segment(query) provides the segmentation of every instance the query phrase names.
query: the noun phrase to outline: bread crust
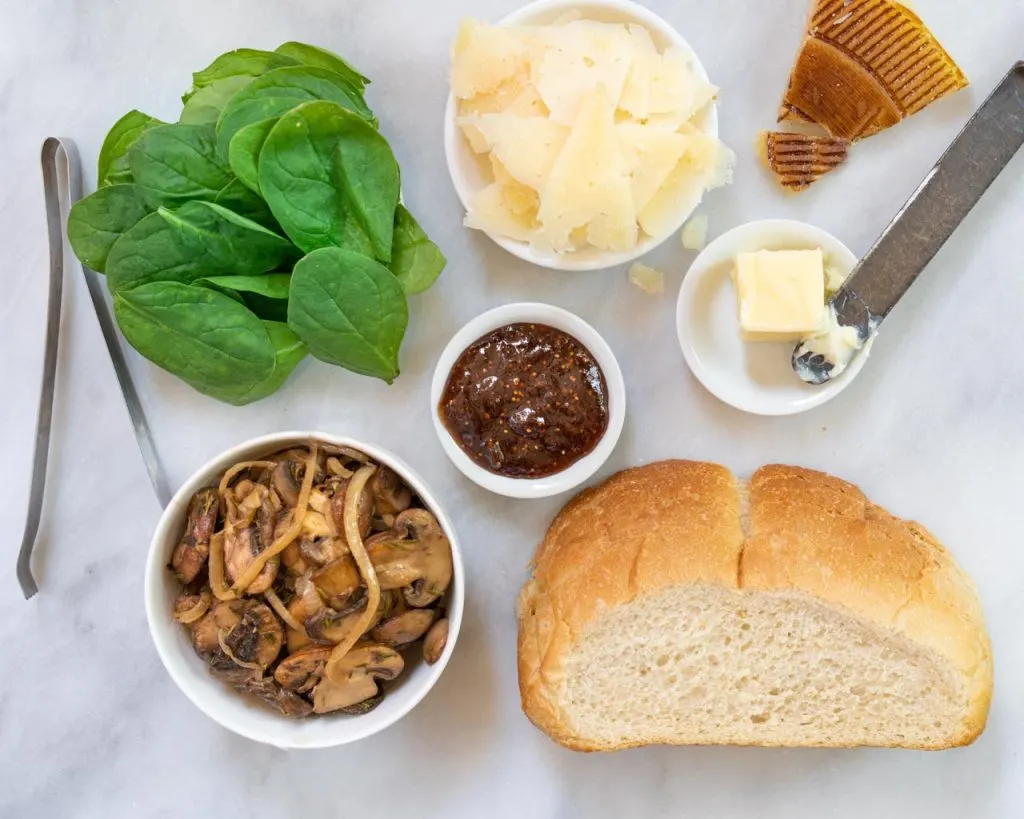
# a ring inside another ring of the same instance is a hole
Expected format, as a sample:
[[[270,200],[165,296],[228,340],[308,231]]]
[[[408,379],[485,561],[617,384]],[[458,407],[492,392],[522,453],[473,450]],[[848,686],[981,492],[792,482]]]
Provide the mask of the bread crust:
[[[558,707],[565,658],[589,623],[604,610],[671,586],[705,582],[732,589],[797,590],[845,610],[875,626],[897,633],[949,660],[967,681],[968,707],[960,732],[949,743],[927,747],[937,749],[971,743],[984,729],[992,693],[993,674],[991,648],[978,598],[971,582],[940,543],[919,524],[901,520],[871,503],[856,486],[820,472],[776,464],[757,469],[749,485],[749,509],[743,501],[741,483],[725,468],[715,464],[678,460],[659,462],[617,473],[599,487],[579,493],[556,517],[536,553],[532,576],[519,596],[518,668],[522,708],[531,721],[559,743],[576,750],[613,750],[646,744],[642,742],[607,745],[573,734]],[[827,740],[809,745],[830,746]]]

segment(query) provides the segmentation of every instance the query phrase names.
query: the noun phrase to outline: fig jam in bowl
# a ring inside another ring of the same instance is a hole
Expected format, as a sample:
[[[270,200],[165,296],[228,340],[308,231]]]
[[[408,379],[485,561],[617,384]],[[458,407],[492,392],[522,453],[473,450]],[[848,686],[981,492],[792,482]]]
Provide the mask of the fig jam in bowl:
[[[573,314],[548,304],[518,303],[493,309],[473,319],[452,338],[437,363],[431,390],[431,408],[438,439],[455,466],[477,484],[496,493],[515,498],[541,498],[572,490],[592,476],[608,458],[620,437],[625,414],[625,390],[621,371],[609,346],[591,326]]]

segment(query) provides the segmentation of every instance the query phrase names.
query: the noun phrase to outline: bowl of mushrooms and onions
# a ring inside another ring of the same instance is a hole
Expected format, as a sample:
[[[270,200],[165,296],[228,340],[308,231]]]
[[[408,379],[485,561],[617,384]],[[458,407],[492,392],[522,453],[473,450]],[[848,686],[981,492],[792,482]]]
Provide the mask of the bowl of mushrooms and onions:
[[[436,683],[451,654],[462,618],[463,572],[459,549],[449,520],[424,482],[396,456],[376,446],[322,433],[281,433],[246,442],[206,464],[179,490],[162,517],[152,540],[146,571],[146,614],[157,651],[175,683],[207,715],[241,736],[283,748],[329,747],[356,741],[386,728],[410,711]]]

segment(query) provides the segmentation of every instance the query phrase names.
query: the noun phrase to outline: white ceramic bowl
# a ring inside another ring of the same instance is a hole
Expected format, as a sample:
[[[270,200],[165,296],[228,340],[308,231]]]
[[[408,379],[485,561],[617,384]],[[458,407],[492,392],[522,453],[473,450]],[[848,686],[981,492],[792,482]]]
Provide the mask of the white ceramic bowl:
[[[857,263],[855,255],[838,239],[820,228],[793,220],[763,220],[742,225],[727,232],[710,243],[695,260],[684,278],[677,303],[677,331],[685,359],[694,374],[709,391],[724,402],[749,413],[773,416],[795,414],[819,406],[837,395],[848,386],[861,370],[868,357],[873,339],[840,376],[821,386],[806,385],[793,372],[790,359],[796,342],[748,342],[741,339],[735,292],[730,273],[737,253],[768,249],[823,249],[827,263],[837,268],[845,277]]]
[[[431,689],[445,669],[457,640],[463,613],[464,589],[464,568],[455,532],[440,503],[420,477],[392,453],[361,441],[325,433],[296,431],[272,434],[241,443],[205,464],[180,488],[161,517],[150,546],[145,575],[145,606],[150,632],[161,661],[178,687],[200,710],[227,729],[252,740],[285,749],[333,747],[361,740],[390,726],[414,708]],[[325,716],[300,720],[288,719],[235,692],[212,676],[207,666],[194,652],[185,628],[171,619],[172,604],[181,587],[166,566],[183,529],[189,500],[198,489],[213,485],[226,468],[237,462],[252,459],[314,439],[356,449],[398,473],[436,517],[451,541],[454,576],[445,601],[451,629],[442,658],[432,667],[420,661],[408,665],[377,709],[360,716]]]
[[[431,412],[436,433],[446,454],[463,474],[482,487],[496,493],[515,498],[538,498],[551,496],[574,489],[593,475],[603,464],[613,451],[622,431],[626,407],[625,386],[619,365],[609,346],[594,328],[572,313],[550,305],[535,303],[515,303],[493,309],[478,316],[463,327],[451,340],[442,353],[435,369],[431,389]],[[458,357],[478,339],[498,328],[515,323],[534,323],[548,325],[573,336],[591,352],[604,374],[609,399],[609,420],[608,429],[593,451],[559,473],[544,478],[526,479],[510,478],[492,473],[475,463],[451,436],[440,417],[439,406],[450,373]]]
[[[570,0],[539,0],[518,10],[501,21],[500,25],[542,25],[551,23],[570,11],[579,11],[584,19],[610,22],[639,24],[648,29],[658,49],[676,48],[688,57],[695,73],[704,80],[708,80],[706,72],[698,57],[684,38],[662,18],[641,5],[625,0],[596,0],[577,2]],[[634,249],[622,253],[591,248],[564,254],[547,254],[534,249],[527,243],[487,233],[496,244],[520,259],[546,268],[571,271],[603,269],[630,262],[654,249],[679,230],[701,202],[703,195],[702,190],[689,200],[682,203],[672,229],[663,235],[654,237],[645,235]],[[473,195],[488,183],[486,164],[472,151],[457,125],[457,101],[450,93],[445,114],[445,145],[448,168],[456,191],[465,209]],[[718,124],[716,105],[712,103],[693,123],[705,133],[717,138]]]

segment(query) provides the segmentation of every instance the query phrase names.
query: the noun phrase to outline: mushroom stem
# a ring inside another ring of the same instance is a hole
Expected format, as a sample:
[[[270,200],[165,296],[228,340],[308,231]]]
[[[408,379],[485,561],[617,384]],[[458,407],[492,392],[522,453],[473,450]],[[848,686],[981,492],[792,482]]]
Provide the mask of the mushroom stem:
[[[359,503],[364,489],[376,470],[375,466],[367,465],[360,468],[351,479],[346,492],[343,519],[343,529],[352,555],[367,586],[366,606],[362,615],[347,637],[333,649],[327,663],[325,672],[328,678],[338,682],[334,677],[334,672],[339,662],[352,648],[361,637],[370,627],[380,602],[380,588],[373,565],[364,546],[359,525]]]
[[[303,634],[306,634],[303,624],[298,621],[284,605],[277,594],[272,588],[268,588],[264,593],[265,598],[276,613],[289,627]]]
[[[297,506],[293,511],[293,523],[274,543],[255,558],[241,577],[236,581],[232,591],[240,596],[256,579],[268,561],[279,554],[292,543],[301,532],[317,467],[318,446],[314,441],[310,446],[310,455],[306,466]]]

